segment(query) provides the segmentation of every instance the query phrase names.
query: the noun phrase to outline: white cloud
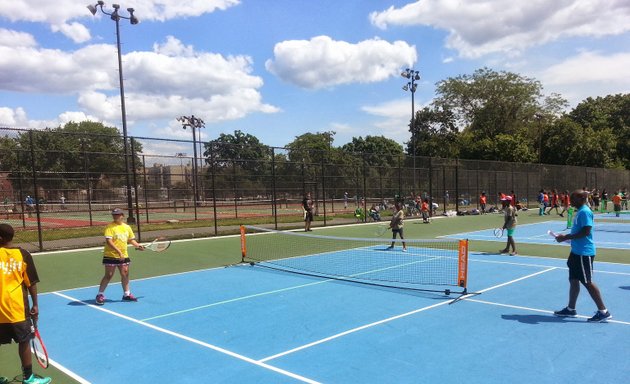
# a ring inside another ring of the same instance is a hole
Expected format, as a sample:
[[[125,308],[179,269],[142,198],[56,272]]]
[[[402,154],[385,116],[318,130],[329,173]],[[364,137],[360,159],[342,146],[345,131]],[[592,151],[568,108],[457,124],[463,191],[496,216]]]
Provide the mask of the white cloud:
[[[327,88],[342,84],[378,82],[399,74],[400,68],[404,66],[412,66],[417,60],[416,48],[402,41],[391,43],[376,38],[362,41],[356,44],[340,41],[336,41],[327,36],[318,36],[308,40],[294,40],[286,41],[276,44],[274,48],[274,59],[266,62],[266,69],[285,81],[305,88],[314,89]]]
[[[409,126],[411,115],[411,106],[408,98],[403,98],[389,101],[375,105],[365,106],[361,109],[368,114],[374,116],[379,119],[374,124],[372,128],[368,128],[364,130],[363,135],[382,135],[396,141],[401,144],[408,141],[410,137]],[[416,104],[416,110],[420,107]]]
[[[94,116],[87,115],[83,112],[75,111],[62,112],[57,118],[49,120],[33,120],[29,119],[25,110],[19,107],[14,109],[4,107],[0,107],[0,126],[20,128],[31,128],[38,129],[51,128],[61,126],[69,122],[92,121],[101,121]]]
[[[89,30],[83,25],[77,22],[68,22],[79,19],[86,20],[96,17],[108,17],[99,11],[96,16],[92,16],[85,6],[90,3],[96,4],[95,0],[87,0],[84,4],[75,0],[58,0],[54,1],[38,0],[5,0],[0,3],[0,18],[5,18],[12,22],[25,21],[49,24],[52,32],[60,32],[75,42],[80,43],[90,40]],[[136,0],[127,5],[136,8],[136,16],[141,20],[164,21],[177,18],[193,17],[219,10],[224,10],[239,4],[241,0],[191,0],[187,1],[175,0]],[[111,13],[113,9],[110,4],[106,4],[104,11]],[[119,13],[123,16],[128,16],[128,12],[122,8]]]
[[[168,118],[192,111],[201,116],[209,123],[218,121],[237,119],[254,112],[273,113],[279,111],[276,107],[263,103],[260,89],[263,85],[262,78],[252,75],[252,60],[246,56],[227,56],[204,52],[195,52],[193,47],[184,45],[174,37],[169,37],[164,43],[154,45],[155,52],[131,52],[124,55],[125,97],[129,121]],[[0,46],[0,85],[3,90],[22,92],[56,94],[77,94],[79,103],[86,112],[105,120],[119,121],[120,111],[118,68],[115,46],[103,44],[87,46],[73,52],[37,48],[22,36],[28,45],[23,47]],[[0,31],[0,38],[11,33]]]
[[[0,28],[0,46],[9,47],[33,47],[37,46],[36,41],[32,35],[28,33],[11,30],[2,28]]]
[[[610,94],[630,92],[630,78],[628,70],[630,66],[630,53],[626,52],[608,55],[604,55],[598,52],[585,51],[555,64],[539,72],[536,76],[545,85],[546,91],[559,93],[569,100],[570,104],[575,105],[588,97],[606,96]]]
[[[630,30],[630,6],[626,0],[560,0],[556,1],[538,0],[523,1],[501,0],[472,0],[468,1],[450,0],[423,0],[407,4],[401,8],[391,7],[381,12],[370,13],[370,20],[376,26],[382,29],[392,26],[427,26],[448,31],[446,43],[447,47],[454,49],[463,57],[474,58],[497,52],[518,55],[528,48],[568,37],[619,35]]]

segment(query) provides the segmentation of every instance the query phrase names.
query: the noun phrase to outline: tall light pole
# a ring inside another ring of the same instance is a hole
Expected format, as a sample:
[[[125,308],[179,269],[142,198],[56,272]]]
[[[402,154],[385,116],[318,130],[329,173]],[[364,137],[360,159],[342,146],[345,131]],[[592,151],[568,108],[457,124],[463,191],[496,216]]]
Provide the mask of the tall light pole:
[[[192,115],[190,116],[181,116],[177,118],[177,121],[181,122],[183,129],[189,128],[192,130],[193,138],[193,157],[192,168],[193,176],[192,180],[193,184],[193,197],[195,208],[196,209],[198,199],[197,176],[197,162],[196,129],[200,129],[205,127],[205,124],[203,120]]]
[[[96,5],[88,5],[87,7],[94,16],[99,9],[104,14],[109,16],[115,22],[116,30],[117,52],[119,75],[119,81],[121,106],[123,137],[126,181],[127,201],[128,214],[127,223],[135,223],[134,210],[132,196],[132,192],[130,176],[129,151],[125,102],[121,48],[119,20],[124,19],[129,20],[132,25],[138,24],[139,20],[135,17],[133,8],[126,8],[130,16],[120,16],[119,11],[120,5],[116,4],[112,4],[113,12],[108,12],[103,9],[105,4],[104,1],[97,1]]]
[[[419,71],[412,69],[406,68],[401,74],[401,76],[409,80],[409,81],[402,89],[411,93],[411,112],[412,110],[410,126],[411,130],[412,149],[413,163],[413,192],[415,193],[416,185],[416,145],[415,122],[415,102],[414,97],[417,86],[417,81],[420,80]]]

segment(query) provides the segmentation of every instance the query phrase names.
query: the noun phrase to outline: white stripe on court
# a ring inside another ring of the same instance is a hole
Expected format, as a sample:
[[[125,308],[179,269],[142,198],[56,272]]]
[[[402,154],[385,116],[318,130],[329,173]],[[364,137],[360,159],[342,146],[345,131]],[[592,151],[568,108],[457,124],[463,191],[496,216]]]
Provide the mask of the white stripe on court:
[[[405,313],[358,327],[315,341],[290,350],[279,353],[259,360],[260,362],[264,362],[315,346],[353,333],[402,318],[431,309],[448,304],[452,301],[450,300],[424,307]],[[511,281],[481,290],[477,293],[482,293],[501,287],[548,272],[557,268],[552,267]],[[469,294],[461,297],[462,300],[476,295],[477,294]]]
[[[499,303],[486,301],[477,299],[471,299],[466,300],[468,301],[480,303],[490,305],[503,307],[523,310],[543,313],[548,314],[553,314],[555,311],[544,310],[528,307],[519,306]],[[611,319],[606,322],[626,325],[630,325],[630,322],[615,320],[616,319]],[[591,316],[578,315],[577,318],[581,318],[586,319],[590,318]]]
[[[201,346],[227,355],[249,363],[278,373],[306,383],[315,384],[320,384],[319,382],[267,364],[214,345],[186,336],[176,332],[172,331],[123,315],[85,302],[62,293],[54,292],[54,294],[73,302],[81,303],[89,307],[146,327],[178,338]]]
[[[49,359],[49,363],[56,368],[68,376],[69,376],[81,384],[91,384],[91,382],[83,378],[59,363],[54,360],[50,358]]]

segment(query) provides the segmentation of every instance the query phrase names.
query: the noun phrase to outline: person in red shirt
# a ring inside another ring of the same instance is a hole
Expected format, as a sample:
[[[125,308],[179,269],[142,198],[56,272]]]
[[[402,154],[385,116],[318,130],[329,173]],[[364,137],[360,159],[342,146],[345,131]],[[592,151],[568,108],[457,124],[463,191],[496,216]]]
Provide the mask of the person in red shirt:
[[[511,201],[510,199],[510,204],[515,207],[516,205],[516,200],[517,202],[515,192],[512,190],[510,193]]]
[[[421,212],[423,220],[423,223],[430,223],[429,216],[429,203],[428,199],[426,199],[422,202],[421,207]]]
[[[548,214],[550,214],[553,209],[555,208],[557,214],[559,214],[558,210],[559,204],[559,197],[557,192],[554,188],[551,193],[551,198],[550,207],[547,213]]]
[[[548,192],[545,191],[543,194],[543,213],[544,215],[548,215],[549,214],[546,210],[546,208],[550,206],[550,201]]]
[[[485,214],[486,212],[487,197],[485,192],[482,192],[479,198],[479,202],[481,213],[481,214]]]

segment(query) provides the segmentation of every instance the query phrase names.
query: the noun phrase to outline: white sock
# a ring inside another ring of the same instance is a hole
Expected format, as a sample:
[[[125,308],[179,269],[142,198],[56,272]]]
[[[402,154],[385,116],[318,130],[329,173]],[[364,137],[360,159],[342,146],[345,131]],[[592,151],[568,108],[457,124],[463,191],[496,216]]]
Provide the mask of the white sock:
[[[599,310],[600,313],[604,315],[608,312],[607,309],[602,309],[604,310]]]
[[[130,291],[125,291],[124,294],[125,296],[129,296],[130,295]]]
[[[571,311],[576,310],[573,308],[571,308],[567,306],[566,308]]]

